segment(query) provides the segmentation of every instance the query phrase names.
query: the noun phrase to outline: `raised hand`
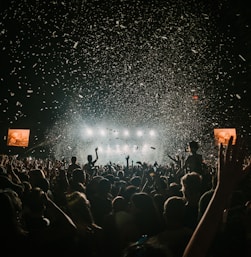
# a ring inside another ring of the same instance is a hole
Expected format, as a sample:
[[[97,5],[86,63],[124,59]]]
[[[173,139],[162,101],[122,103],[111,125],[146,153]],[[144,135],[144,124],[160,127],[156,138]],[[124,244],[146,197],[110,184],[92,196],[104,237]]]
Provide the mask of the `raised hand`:
[[[221,145],[219,150],[218,157],[218,182],[217,186],[223,190],[227,193],[231,193],[247,173],[250,168],[250,160],[244,168],[245,153],[244,138],[237,137],[235,145],[233,142],[233,137],[231,137],[226,148]]]
[[[240,182],[250,170],[251,166],[251,160],[245,158],[246,150],[243,138],[237,137],[235,145],[233,142],[233,137],[231,137],[226,148],[221,145],[218,154],[218,177],[217,184],[210,202],[209,203],[207,208],[200,220],[183,254],[183,257],[206,257],[209,253],[208,251],[219,229],[219,225],[221,224],[224,211],[228,206],[229,200],[231,195]]]

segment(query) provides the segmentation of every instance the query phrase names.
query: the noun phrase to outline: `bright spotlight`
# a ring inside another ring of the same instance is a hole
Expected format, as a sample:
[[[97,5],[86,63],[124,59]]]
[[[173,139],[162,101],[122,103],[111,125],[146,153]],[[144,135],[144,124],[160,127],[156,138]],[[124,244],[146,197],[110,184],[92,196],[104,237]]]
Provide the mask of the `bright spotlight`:
[[[142,151],[145,152],[148,150],[149,146],[149,145],[145,143],[142,148]]]
[[[128,130],[124,130],[124,136],[129,136],[129,131]]]
[[[131,151],[136,152],[138,150],[138,146],[137,145],[133,145],[133,150]]]
[[[141,137],[143,135],[143,131],[139,130],[137,132],[137,136]]]
[[[114,131],[114,136],[117,137],[119,133],[116,129],[116,131]]]
[[[155,131],[154,130],[150,130],[149,135],[151,136],[155,136]]]
[[[87,127],[86,132],[88,136],[92,136],[93,134],[93,130],[89,128],[88,129]]]
[[[103,136],[107,135],[106,134],[105,130],[103,129],[100,130],[100,135]]]

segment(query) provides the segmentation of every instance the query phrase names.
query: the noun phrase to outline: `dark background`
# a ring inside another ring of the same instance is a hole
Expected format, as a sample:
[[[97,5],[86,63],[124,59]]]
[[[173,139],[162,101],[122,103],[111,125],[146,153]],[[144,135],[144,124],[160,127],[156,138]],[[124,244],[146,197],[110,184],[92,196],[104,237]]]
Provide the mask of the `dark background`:
[[[238,133],[247,137],[247,141],[250,147],[250,89],[251,31],[250,26],[251,12],[247,1],[106,1],[1,1],[0,36],[1,61],[0,78],[0,131],[1,135],[0,153],[24,153],[35,154],[63,151],[66,145],[76,145],[76,127],[86,124],[96,125],[101,123],[111,127],[121,126],[134,127],[140,126],[156,128],[162,135],[161,143],[173,153],[187,142],[193,139],[199,141],[207,150],[213,147],[213,127],[235,127]],[[6,146],[7,128],[31,128],[30,148],[22,149]],[[60,142],[54,140],[60,135]]]

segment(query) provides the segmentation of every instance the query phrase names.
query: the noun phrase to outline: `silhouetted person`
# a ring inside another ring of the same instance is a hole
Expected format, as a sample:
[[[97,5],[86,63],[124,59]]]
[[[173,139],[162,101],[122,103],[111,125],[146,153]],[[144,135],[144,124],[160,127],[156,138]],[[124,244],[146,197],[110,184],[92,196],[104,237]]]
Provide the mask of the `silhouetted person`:
[[[135,193],[131,196],[130,203],[130,212],[133,216],[134,218],[139,231],[140,231],[140,235],[146,235],[150,237],[159,233],[163,230],[161,215],[152,196],[149,194],[145,192],[137,192],[139,193]]]
[[[181,185],[182,187],[181,191],[182,191],[185,202],[185,210],[184,225],[194,230],[198,223],[198,206],[200,198],[202,194],[202,176],[195,172],[190,172],[192,173],[185,174],[181,179]]]
[[[77,168],[78,169],[74,169],[72,173],[72,179],[70,185],[70,190],[71,192],[78,191],[84,193],[86,193],[86,185],[85,187],[86,179],[86,173],[83,169]]]
[[[21,200],[18,195],[14,190],[10,189],[6,189],[4,190],[0,189],[0,204],[1,208],[0,217],[0,242],[1,240],[0,255],[3,256],[16,256],[20,254],[26,254],[27,248],[29,249],[28,231],[26,231],[25,226],[19,221],[21,220],[22,204]]]
[[[203,171],[203,160],[202,155],[197,153],[199,146],[198,142],[192,141],[190,142],[189,143],[189,148],[190,154],[185,161],[185,166],[184,164],[185,171],[186,173],[191,172],[196,172],[202,175]]]
[[[95,148],[95,155],[96,157],[93,161],[93,156],[91,154],[87,155],[87,162],[84,166],[84,169],[91,177],[95,175],[95,165],[98,159],[98,148]]]
[[[77,253],[85,256],[94,257],[99,257],[103,251],[103,244],[104,240],[103,233],[103,229],[95,223],[91,210],[90,203],[84,192],[75,191],[67,195],[68,209],[68,213],[71,218],[76,225],[77,229],[77,236],[75,240],[76,246],[72,254]]]
[[[72,180],[72,176],[73,170],[79,168],[77,169],[81,169],[80,165],[78,164],[77,163],[77,158],[76,156],[72,156],[71,158],[71,162],[67,170],[67,175],[69,182]]]
[[[181,257],[186,246],[193,233],[193,230],[189,228],[184,225],[184,219],[186,210],[185,209],[185,201],[183,197],[175,196],[167,198],[163,205],[163,217],[165,221],[165,226],[164,231],[151,238],[149,238],[149,242],[153,243],[156,245],[160,245],[170,250],[175,257]]]
[[[91,210],[96,224],[102,227],[104,223],[104,220],[107,215],[109,215],[112,210],[112,201],[113,197],[111,193],[111,183],[107,178],[103,178],[101,179],[100,179],[97,185],[97,192],[89,199],[91,204]]]

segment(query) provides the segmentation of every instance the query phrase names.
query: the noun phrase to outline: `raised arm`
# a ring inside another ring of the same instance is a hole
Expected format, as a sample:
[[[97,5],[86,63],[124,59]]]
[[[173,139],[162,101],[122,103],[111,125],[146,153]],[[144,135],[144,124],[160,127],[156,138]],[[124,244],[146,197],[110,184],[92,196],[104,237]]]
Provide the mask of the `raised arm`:
[[[77,229],[75,224],[69,216],[52,200],[48,197],[46,193],[43,193],[43,200],[46,207],[46,214],[49,218],[51,222],[51,230],[47,231],[46,237],[50,239],[57,239],[66,236],[70,235],[73,236],[75,235]]]
[[[98,147],[96,147],[95,150],[95,158],[96,156],[95,161],[95,163],[98,159]]]
[[[233,137],[231,137],[229,141],[228,146],[224,149],[222,145],[220,146],[218,154],[218,179],[216,188],[209,204],[194,232],[183,254],[183,257],[204,257],[208,255],[208,251],[212,243],[219,228],[219,225],[222,219],[223,214],[224,210],[228,207],[229,200],[233,191],[251,167],[250,162],[244,169],[243,166],[245,155],[245,150],[243,144],[243,139],[238,137],[234,146],[233,141]]]

